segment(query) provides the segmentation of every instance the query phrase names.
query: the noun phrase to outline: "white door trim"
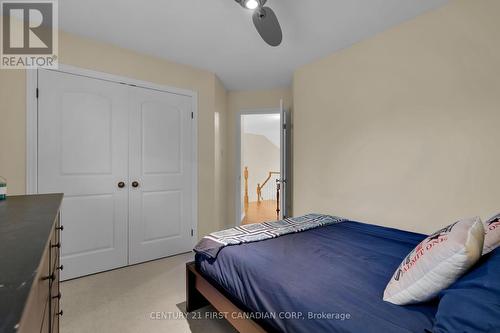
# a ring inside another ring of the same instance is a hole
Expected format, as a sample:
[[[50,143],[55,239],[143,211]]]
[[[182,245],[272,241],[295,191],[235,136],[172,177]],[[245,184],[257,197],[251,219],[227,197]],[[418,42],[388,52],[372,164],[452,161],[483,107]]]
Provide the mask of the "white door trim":
[[[241,164],[241,115],[264,114],[281,114],[281,110],[278,106],[278,108],[251,109],[243,109],[238,112],[236,116],[236,147],[235,174],[235,191],[237,199],[235,203],[235,210],[236,214],[235,219],[235,225],[238,226],[241,224],[242,217],[241,204],[241,177],[242,173]]]
[[[59,64],[59,69],[43,69],[71,74],[123,84],[192,97],[192,111],[194,123],[192,129],[192,155],[193,166],[192,171],[192,192],[193,196],[192,209],[192,214],[193,218],[191,227],[194,235],[192,239],[194,247],[198,239],[198,93],[194,91],[186,90],[120,76],[76,67],[68,65]],[[26,70],[26,138],[27,142],[26,149],[26,194],[37,194],[38,190],[37,185],[38,181],[37,177],[38,173],[38,102],[37,98],[38,76],[38,69]]]

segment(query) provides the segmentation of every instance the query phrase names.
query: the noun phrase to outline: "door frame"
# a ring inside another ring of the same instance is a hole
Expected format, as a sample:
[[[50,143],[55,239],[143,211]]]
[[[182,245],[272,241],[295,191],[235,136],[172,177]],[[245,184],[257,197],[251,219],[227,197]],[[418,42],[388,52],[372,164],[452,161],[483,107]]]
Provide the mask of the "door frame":
[[[241,116],[244,115],[274,114],[278,114],[281,118],[281,110],[278,106],[277,108],[248,109],[243,109],[239,110],[236,116],[236,143],[235,166],[235,191],[237,200],[235,200],[235,225],[237,226],[241,225],[242,216],[241,205],[241,180],[243,169],[242,171],[241,164]],[[280,170],[282,167],[280,164]]]
[[[41,69],[76,75],[121,84],[191,97],[193,102],[192,107],[193,120],[192,133],[192,159],[193,163],[192,172],[192,193],[193,197],[192,206],[192,217],[191,228],[193,229],[192,246],[195,246],[198,239],[198,92],[167,86],[107,73],[91,70],[63,64],[59,64],[59,69]],[[38,96],[38,69],[27,69],[26,72],[26,194],[38,194]]]

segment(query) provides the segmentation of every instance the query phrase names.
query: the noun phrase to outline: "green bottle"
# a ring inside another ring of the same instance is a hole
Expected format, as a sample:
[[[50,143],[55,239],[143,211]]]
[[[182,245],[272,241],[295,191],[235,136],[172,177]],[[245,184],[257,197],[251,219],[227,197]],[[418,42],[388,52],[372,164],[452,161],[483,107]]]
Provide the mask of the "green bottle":
[[[7,191],[7,184],[6,180],[2,177],[0,177],[0,200],[4,200],[6,199]]]

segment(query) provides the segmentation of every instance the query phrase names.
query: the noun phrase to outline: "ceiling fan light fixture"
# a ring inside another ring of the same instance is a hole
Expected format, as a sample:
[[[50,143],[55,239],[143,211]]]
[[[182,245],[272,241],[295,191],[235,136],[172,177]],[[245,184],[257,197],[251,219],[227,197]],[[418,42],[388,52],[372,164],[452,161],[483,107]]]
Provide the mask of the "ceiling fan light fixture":
[[[255,0],[245,0],[244,4],[247,9],[253,10],[259,7],[260,4],[259,1]]]
[[[281,44],[283,36],[281,27],[274,11],[270,8],[265,6],[268,0],[235,0],[241,7],[248,9],[253,10],[252,20],[257,31],[265,42],[269,45],[275,47]]]

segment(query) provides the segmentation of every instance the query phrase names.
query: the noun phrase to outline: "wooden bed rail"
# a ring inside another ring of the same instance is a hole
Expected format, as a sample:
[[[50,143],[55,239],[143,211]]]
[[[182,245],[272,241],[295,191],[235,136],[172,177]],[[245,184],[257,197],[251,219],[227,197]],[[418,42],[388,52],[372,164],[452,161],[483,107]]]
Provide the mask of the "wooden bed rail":
[[[187,312],[192,312],[210,304],[221,313],[227,314],[225,317],[233,327],[241,333],[261,333],[270,332],[265,330],[257,323],[251,319],[246,317],[247,312],[243,311],[231,301],[210,282],[199,273],[195,266],[195,262],[190,262],[186,264],[186,308]]]

